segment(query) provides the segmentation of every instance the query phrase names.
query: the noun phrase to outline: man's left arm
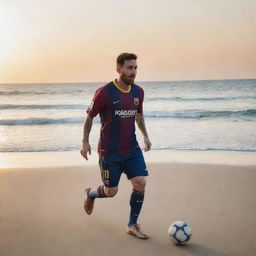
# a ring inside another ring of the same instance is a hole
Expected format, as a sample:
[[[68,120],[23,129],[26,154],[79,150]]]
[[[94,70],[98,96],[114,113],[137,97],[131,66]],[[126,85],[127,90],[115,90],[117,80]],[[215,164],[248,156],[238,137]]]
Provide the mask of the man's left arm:
[[[149,139],[146,128],[145,123],[144,117],[143,113],[138,113],[137,111],[135,118],[136,118],[136,122],[138,127],[142,133],[144,137],[145,148],[144,149],[145,152],[150,150],[151,149],[151,145],[152,145]]]

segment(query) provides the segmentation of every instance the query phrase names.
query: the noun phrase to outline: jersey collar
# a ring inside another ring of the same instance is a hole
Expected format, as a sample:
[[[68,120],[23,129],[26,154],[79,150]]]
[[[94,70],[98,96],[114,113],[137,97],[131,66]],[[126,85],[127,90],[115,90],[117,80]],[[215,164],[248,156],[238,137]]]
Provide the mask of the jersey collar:
[[[118,89],[122,92],[125,93],[129,93],[131,89],[131,85],[130,84],[127,90],[125,90],[121,88],[120,87],[115,79],[113,82],[114,84],[117,88]]]

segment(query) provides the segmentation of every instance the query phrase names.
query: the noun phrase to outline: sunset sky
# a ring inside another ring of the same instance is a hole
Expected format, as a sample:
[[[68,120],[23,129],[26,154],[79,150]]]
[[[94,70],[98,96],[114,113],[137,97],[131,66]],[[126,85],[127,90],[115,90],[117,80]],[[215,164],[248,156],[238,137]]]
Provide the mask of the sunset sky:
[[[219,79],[256,78],[256,0],[250,0],[115,0],[8,0],[0,0],[0,83],[94,82],[111,80],[117,76],[115,69],[115,60],[117,55],[122,52],[135,52],[138,56],[138,69],[137,81],[190,80]]]

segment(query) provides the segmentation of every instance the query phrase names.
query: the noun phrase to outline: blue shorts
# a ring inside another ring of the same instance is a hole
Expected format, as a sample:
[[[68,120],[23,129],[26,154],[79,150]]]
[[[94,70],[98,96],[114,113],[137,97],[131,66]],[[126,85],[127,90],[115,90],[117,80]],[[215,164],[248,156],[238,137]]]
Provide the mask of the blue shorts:
[[[129,180],[130,179],[139,176],[148,176],[148,172],[147,169],[142,152],[140,148],[139,148],[129,153],[123,155],[110,157],[106,157],[100,156],[99,160],[99,164],[101,172],[102,180],[105,186],[108,187],[114,187],[118,186],[121,175],[124,172]]]

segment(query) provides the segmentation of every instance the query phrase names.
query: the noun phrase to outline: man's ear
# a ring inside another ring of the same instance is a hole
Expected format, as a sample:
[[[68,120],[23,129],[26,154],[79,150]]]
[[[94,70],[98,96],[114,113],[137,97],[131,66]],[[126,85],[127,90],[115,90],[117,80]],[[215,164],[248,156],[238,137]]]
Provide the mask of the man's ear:
[[[121,71],[121,66],[119,65],[116,66],[116,70],[120,75]]]

